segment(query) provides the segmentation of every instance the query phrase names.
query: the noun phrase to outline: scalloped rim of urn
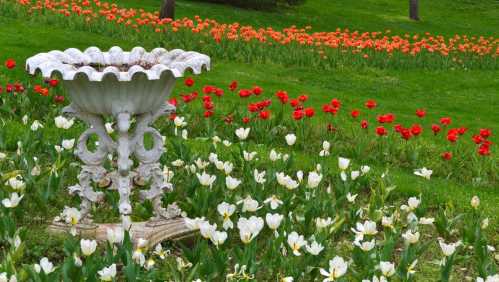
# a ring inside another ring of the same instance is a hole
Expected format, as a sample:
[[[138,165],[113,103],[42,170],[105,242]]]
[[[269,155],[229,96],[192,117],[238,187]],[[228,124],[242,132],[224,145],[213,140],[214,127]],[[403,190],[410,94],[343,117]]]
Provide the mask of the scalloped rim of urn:
[[[189,70],[195,74],[200,74],[203,68],[209,72],[211,60],[207,55],[192,51],[185,51],[180,49],[176,49],[169,51],[163,48],[156,48],[148,52],[142,47],[135,47],[129,51],[123,51],[119,46],[115,46],[106,51],[102,51],[97,47],[90,47],[82,51],[75,48],[69,48],[64,51],[54,50],[44,53],[40,53],[31,57],[26,60],[26,69],[32,76],[41,71],[43,78],[50,78],[56,72],[60,74],[63,80],[69,81],[77,79],[83,75],[90,81],[101,81],[110,76],[115,78],[119,81],[132,81],[136,75],[146,75],[148,80],[159,80],[164,72],[168,72],[177,78],[183,76],[185,72]]]

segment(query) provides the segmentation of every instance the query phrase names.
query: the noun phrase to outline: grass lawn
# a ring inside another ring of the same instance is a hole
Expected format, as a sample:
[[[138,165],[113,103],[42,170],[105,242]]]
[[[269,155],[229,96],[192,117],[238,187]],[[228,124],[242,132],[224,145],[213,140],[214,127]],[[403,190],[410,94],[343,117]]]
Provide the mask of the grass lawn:
[[[226,87],[232,80],[236,80],[244,87],[252,87],[254,83],[264,88],[269,97],[277,90],[284,89],[293,96],[306,92],[310,97],[311,105],[319,109],[324,102],[338,97],[348,110],[362,106],[367,99],[374,99],[378,102],[380,111],[395,113],[408,122],[418,122],[414,112],[418,108],[427,108],[428,118],[436,121],[442,116],[451,116],[456,126],[462,125],[473,129],[489,127],[493,131],[492,142],[498,144],[499,120],[499,70],[466,70],[460,69],[444,70],[357,68],[346,66],[328,71],[303,67],[221,60],[215,57],[212,61],[212,70],[200,76],[196,81]],[[470,1],[461,0],[421,1],[421,22],[412,22],[407,19],[407,1],[382,0],[343,1],[321,0],[308,0],[305,5],[271,12],[244,10],[227,6],[186,0],[177,0],[177,17],[198,15],[215,19],[221,22],[239,22],[256,26],[282,28],[292,25],[303,26],[312,25],[314,31],[334,30],[338,27],[363,31],[390,30],[397,34],[430,32],[447,36],[457,34],[479,35],[499,37],[499,2],[492,0]],[[10,57],[15,58],[21,66],[25,59],[39,52],[56,49],[63,50],[70,47],[84,49],[89,46],[98,46],[103,50],[116,45],[126,49],[139,45],[149,49],[156,47],[150,42],[133,42],[129,40],[39,23],[34,19],[10,18],[0,14],[0,63]],[[499,201],[499,187],[477,186],[468,183],[437,177],[428,182],[415,177],[410,168],[389,168],[397,188],[396,194],[406,197],[417,194],[424,188],[426,198],[431,204],[440,205],[450,203],[459,209],[468,208],[470,199],[474,195],[478,195],[482,201],[483,212],[490,218],[491,232],[494,241],[499,240],[499,214],[497,208]],[[155,10],[159,5],[157,0],[121,0],[116,2],[124,6]],[[2,112],[1,120],[13,128],[21,122],[9,120]],[[306,152],[297,152],[297,158],[306,164],[308,156]],[[497,168],[498,154],[494,146],[492,156]],[[16,75],[22,76],[23,68],[16,68]],[[0,71],[0,83],[7,79]],[[375,170],[384,171],[385,167],[375,166]],[[20,109],[27,113],[34,109]],[[54,133],[53,140],[60,137]],[[177,96],[181,90],[175,90]],[[72,183],[73,179],[64,182]]]

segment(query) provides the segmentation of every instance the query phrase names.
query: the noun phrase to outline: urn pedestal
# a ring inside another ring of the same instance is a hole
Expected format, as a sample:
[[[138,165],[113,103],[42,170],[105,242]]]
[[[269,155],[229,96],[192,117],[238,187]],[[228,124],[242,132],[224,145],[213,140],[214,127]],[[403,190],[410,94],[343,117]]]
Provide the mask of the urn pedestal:
[[[180,217],[180,210],[174,203],[164,208],[162,202],[163,194],[174,189],[164,176],[159,161],[164,151],[164,143],[162,135],[152,125],[157,119],[175,112],[175,107],[166,102],[174,86],[176,78],[183,76],[185,70],[190,70],[195,74],[200,74],[203,69],[210,70],[210,60],[208,56],[195,52],[187,52],[179,49],[168,51],[159,47],[147,53],[142,47],[135,47],[129,52],[124,52],[120,47],[113,47],[104,53],[94,46],[82,51],[72,48],[62,51],[52,51],[35,55],[27,60],[26,68],[33,76],[38,70],[46,78],[51,77],[54,72],[58,72],[69,94],[71,104],[62,110],[65,115],[75,117],[87,123],[89,127],[79,138],[75,154],[83,163],[78,179],[78,183],[68,188],[70,194],[79,196],[81,200],[78,224],[72,227],[64,218],[55,220],[49,229],[56,232],[69,230],[102,240],[106,228],[117,226],[109,223],[98,224],[93,221],[91,211],[92,205],[103,203],[105,194],[93,187],[106,186],[119,192],[119,210],[122,220],[121,225],[131,233],[133,237],[147,239],[153,242],[169,239],[181,238],[190,232]],[[140,201],[150,200],[153,206],[154,216],[146,222],[132,223],[130,217],[132,210],[130,199],[134,187],[149,183],[149,189],[139,191]],[[106,132],[105,119],[113,119],[117,136],[116,141]],[[116,155],[116,167],[111,171],[107,171],[103,165],[109,155]],[[92,134],[99,138],[98,145],[94,151],[89,150],[87,143]],[[144,145],[144,134],[152,135],[153,145],[149,150]],[[138,164],[134,169],[134,158]]]

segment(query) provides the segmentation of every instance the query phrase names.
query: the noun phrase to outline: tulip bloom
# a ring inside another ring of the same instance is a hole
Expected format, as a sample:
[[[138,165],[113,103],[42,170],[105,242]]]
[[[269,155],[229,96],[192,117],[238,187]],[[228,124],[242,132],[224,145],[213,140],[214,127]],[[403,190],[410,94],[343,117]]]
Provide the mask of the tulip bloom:
[[[387,135],[388,133],[388,131],[382,126],[378,126],[376,129],[376,134],[379,136]]]
[[[9,69],[13,69],[16,65],[16,61],[13,59],[10,58],[5,61],[5,66]]]

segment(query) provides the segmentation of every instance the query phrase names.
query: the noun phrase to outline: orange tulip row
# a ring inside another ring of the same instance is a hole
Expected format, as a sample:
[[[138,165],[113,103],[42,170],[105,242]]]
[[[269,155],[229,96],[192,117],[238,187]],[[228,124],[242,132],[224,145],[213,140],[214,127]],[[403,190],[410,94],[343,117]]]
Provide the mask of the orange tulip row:
[[[30,13],[49,11],[67,16],[74,16],[85,17],[86,22],[91,22],[95,20],[104,19],[115,24],[129,27],[138,31],[143,31],[149,28],[156,32],[171,32],[186,31],[211,37],[216,42],[226,41],[258,42],[264,45],[286,45],[293,44],[316,47],[321,55],[330,48],[361,54],[367,59],[368,55],[363,51],[371,51],[385,53],[389,56],[396,52],[404,55],[415,56],[422,52],[437,54],[444,56],[464,54],[476,57],[486,57],[496,59],[499,55],[499,38],[478,36],[456,35],[447,38],[439,35],[433,35],[427,32],[422,35],[414,34],[392,35],[390,29],[383,32],[361,32],[338,28],[334,31],[324,32],[312,32],[311,27],[300,28],[293,26],[280,30],[276,30],[271,27],[263,28],[257,28],[235,22],[230,24],[220,23],[214,19],[195,17],[175,20],[159,18],[158,12],[147,12],[142,9],[124,8],[112,3],[95,0],[64,0],[60,1],[48,0],[17,0],[19,4],[27,8]]]

